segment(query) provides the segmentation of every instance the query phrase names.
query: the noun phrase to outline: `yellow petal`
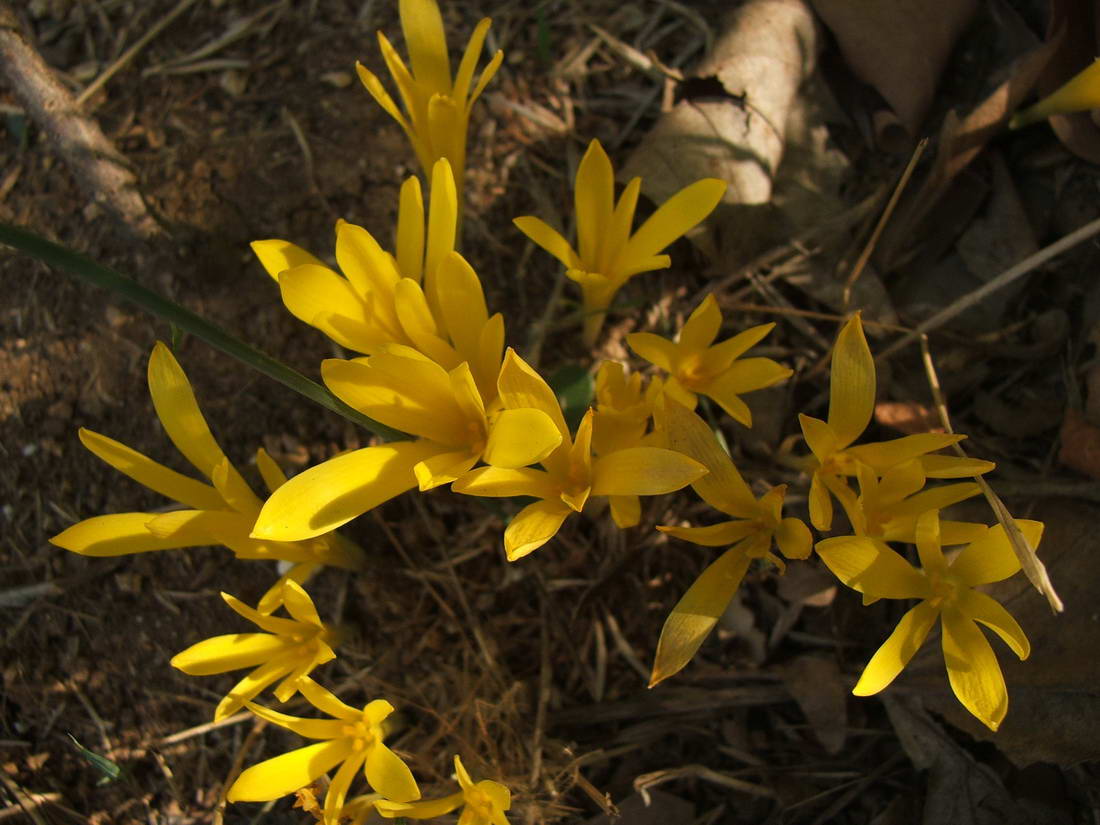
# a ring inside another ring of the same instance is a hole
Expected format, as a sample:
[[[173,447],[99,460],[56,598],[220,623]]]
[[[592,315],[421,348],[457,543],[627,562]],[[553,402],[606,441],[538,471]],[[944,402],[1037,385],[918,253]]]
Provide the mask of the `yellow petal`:
[[[822,463],[828,460],[840,447],[840,439],[830,425],[819,419],[803,414],[799,414],[798,419],[806,442],[814,456]]]
[[[979,591],[967,588],[959,593],[955,604],[960,612],[991,629],[1004,641],[1021,660],[1028,658],[1030,651],[1030,644],[1023,630],[1011,614],[998,602],[988,595]]]
[[[380,742],[376,742],[368,751],[365,764],[365,774],[372,789],[395,802],[410,802],[419,798],[421,794],[409,768],[393,751]]]
[[[78,554],[93,557],[108,557],[193,546],[192,542],[171,537],[156,537],[145,527],[153,517],[153,513],[121,513],[90,518],[71,526],[59,534],[51,538],[50,542],[62,548]]]
[[[930,510],[941,510],[955,503],[977,495],[981,490],[975,483],[960,483],[936,487],[917,493],[890,507],[888,511],[890,519],[889,527],[896,529],[895,525],[907,522],[914,525],[917,517]],[[913,541],[907,535],[892,540],[903,541]],[[941,538],[941,543],[946,546],[958,542],[948,541]]]
[[[470,470],[478,462],[478,455],[467,450],[461,450],[452,452],[445,452],[430,457],[416,464],[413,469],[420,491],[427,491],[439,486],[453,482]]]
[[[983,536],[961,551],[951,565],[951,573],[968,586],[997,582],[1014,575],[1020,568],[1020,563],[1002,526],[998,525],[989,528]],[[1044,526],[1042,522],[1018,519],[1014,521],[1033,550],[1038,547],[1042,537]]]
[[[506,556],[509,561],[515,561],[529,554],[543,545],[553,537],[573,510],[561,501],[541,500],[526,506],[514,517],[505,531],[504,537]]]
[[[922,467],[929,478],[943,479],[952,478],[963,478],[981,475],[990,472],[996,468],[995,463],[978,459],[965,457],[944,455],[923,455],[920,460]]]
[[[284,583],[283,603],[290,614],[296,621],[320,627],[324,626],[308,593],[296,582],[288,580]]]
[[[224,458],[214,469],[211,475],[211,481],[227,505],[233,510],[243,515],[253,515],[258,512],[261,505],[260,501],[234,466],[229,462],[228,458]]]
[[[309,678],[303,680],[300,689],[301,693],[313,706],[332,717],[357,723],[362,719],[363,711],[350,706],[345,703],[325,688]],[[374,700],[366,706],[372,709],[375,717],[373,721],[378,722],[394,710],[393,706],[383,700]]]
[[[285,653],[265,662],[239,680],[219,703],[215,710],[214,721],[219,721],[228,717],[240,710],[269,686],[294,669],[294,657],[292,653]]]
[[[474,88],[466,102],[466,112],[468,113],[472,105],[482,93],[499,69],[503,61],[503,52],[499,49],[492,57],[490,61],[482,71]]]
[[[740,394],[766,388],[785,381],[793,374],[793,370],[769,358],[755,357],[738,360],[712,381],[706,390],[702,390],[717,400],[722,396],[728,394]]]
[[[417,282],[422,282],[424,261],[425,239],[424,202],[418,177],[414,175],[406,179],[400,188],[396,240],[396,251],[395,256],[400,274]]]
[[[158,417],[170,438],[179,450],[200,472],[209,477],[215,468],[225,457],[215,440],[198,406],[189,381],[173,355],[166,345],[158,341],[155,345],[148,364],[148,380],[150,392]]]
[[[325,794],[325,800],[322,812],[322,818],[324,822],[340,822],[343,806],[352,782],[368,754],[362,751],[353,751],[339,768],[329,784]]]
[[[229,802],[248,801],[266,801],[279,798],[304,787],[345,759],[352,747],[348,739],[337,739],[318,743],[286,753],[253,766],[244,771],[230,788],[226,796]]]
[[[831,527],[833,515],[833,507],[829,491],[823,480],[823,474],[819,471],[815,471],[811,478],[811,485],[808,500],[811,524],[820,531],[828,531]]]
[[[514,469],[540,462],[561,444],[562,436],[552,420],[543,412],[533,409],[503,410],[492,424],[483,457],[485,463],[498,467]]]
[[[705,219],[722,199],[727,187],[726,181],[709,178],[697,181],[682,189],[660,206],[657,210],[636,232],[615,264],[614,268],[629,268],[632,262],[657,255],[667,246]]]
[[[473,363],[477,361],[481,332],[489,318],[481,283],[475,271],[459,253],[452,251],[444,257],[437,270],[437,286],[441,309],[447,331],[455,348],[460,354],[460,359]]]
[[[784,556],[788,559],[807,559],[812,551],[813,543],[812,535],[808,527],[800,519],[793,517],[787,517],[782,520],[774,536],[776,543]]]
[[[263,448],[258,448],[256,456],[256,463],[266,486],[271,493],[284,483],[287,479],[286,475],[278,464]]]
[[[452,492],[485,497],[499,497],[530,496],[549,499],[558,497],[559,489],[546,471],[527,468],[523,469],[507,469],[495,467],[481,467],[465,474],[452,484]]]
[[[867,444],[851,447],[848,451],[854,458],[874,469],[880,474],[884,474],[891,468],[929,453],[957,443],[965,439],[964,435],[937,433],[920,433],[888,441]]]
[[[106,436],[81,428],[78,434],[82,444],[100,459],[139,483],[173,500],[197,509],[216,509],[224,506],[221,496],[213,487],[183,475]]]
[[[1084,111],[1090,109],[1100,108],[1100,61],[1095,61],[1041,101],[1013,116],[1009,125],[1012,130],[1055,115]]]
[[[172,666],[190,675],[201,676],[217,674],[261,664],[287,648],[286,641],[270,633],[240,633],[213,637],[199,642],[174,656],[169,662]]]
[[[680,357],[680,347],[673,342],[651,333],[632,333],[627,335],[627,344],[638,356],[670,373],[675,373],[678,368]]]
[[[395,102],[385,89],[378,77],[368,70],[357,60],[356,65],[357,73],[364,87],[385,112],[389,114],[399,124],[415,147],[416,143],[415,136],[410,125],[403,115]]]
[[[364,448],[335,457],[292,478],[272,494],[263,507],[253,529],[256,538],[294,541],[311,538],[329,532],[359,515],[415,486],[414,465],[443,450],[432,442],[409,441]]]
[[[740,333],[707,349],[701,358],[701,370],[711,374],[718,374],[728,369],[734,362],[738,358],[762,340],[775,326],[774,322],[755,326]]]
[[[1002,673],[994,653],[987,639],[974,622],[959,610],[949,609],[943,612],[942,643],[950,684],[956,696],[966,709],[992,730],[998,729],[1007,711],[1008,697]]]
[[[397,269],[396,260],[383,250],[375,238],[363,227],[340,220],[337,224],[335,251],[338,265],[356,292],[362,296],[373,295],[379,299],[374,309],[388,331],[397,325],[391,307],[393,291],[401,276]]]
[[[662,532],[702,546],[730,546],[759,531],[760,526],[751,520],[746,520],[727,521],[712,525],[697,527],[687,527],[659,525],[657,529]]]
[[[309,252],[285,240],[273,239],[253,241],[250,245],[253,252],[269,275],[277,281],[281,272],[306,264],[323,267],[323,263]]]
[[[593,462],[591,495],[658,495],[681,489],[706,473],[706,468],[694,459],[673,450],[649,447],[635,447],[600,456]]]
[[[579,165],[576,176],[574,193],[579,256],[586,269],[597,271],[602,244],[606,242],[614,205],[614,174],[610,160],[597,139],[592,139]]]
[[[468,111],[467,103],[473,103],[468,98],[473,77],[491,22],[490,18],[483,18],[477,24],[467,44],[454,79],[451,95],[459,108]]]
[[[641,518],[641,504],[639,496],[609,496],[609,503],[612,519],[620,529],[626,529],[639,525]]]
[[[499,312],[490,317],[479,333],[476,357],[472,365],[479,389],[486,404],[490,404],[497,399],[499,393],[498,386],[498,379],[501,369],[504,349],[505,331],[503,317]]]
[[[895,629],[868,663],[853,691],[856,696],[870,696],[886,688],[905,667],[922,644],[931,628],[940,614],[938,608],[931,606],[927,601],[922,601],[903,615]]]
[[[442,337],[420,284],[408,278],[403,278],[396,286],[394,298],[395,310],[402,328],[415,347],[433,361],[445,369],[450,370],[459,363],[460,359],[454,350]]]
[[[929,580],[897,553],[880,541],[857,536],[843,536],[822,540],[816,544],[817,553],[833,573],[849,587],[876,598],[929,598],[931,594]]]
[[[412,72],[418,84],[423,84],[433,92],[447,94],[451,89],[450,65],[442,18],[436,0],[399,0],[400,19],[408,50]]]
[[[428,220],[428,233],[424,277],[424,289],[430,308],[437,318],[443,318],[439,288],[438,269],[443,260],[454,251],[458,218],[460,210],[455,181],[450,163],[444,157],[433,165]],[[439,116],[432,113],[433,119]]]
[[[936,509],[922,513],[917,519],[915,529],[915,541],[923,570],[928,574],[942,575],[946,570],[947,564],[942,552],[940,540],[939,513]]]
[[[749,566],[750,558],[738,549],[732,549],[727,551],[705,569],[676,605],[664,624],[657,647],[654,665],[650,680],[650,687],[680,671],[691,659],[713,628],[733,597]]]
[[[840,448],[846,447],[859,438],[869,423],[873,412],[876,390],[875,366],[864,334],[858,312],[843,327],[834,346],[832,356],[828,423],[836,435]]]
[[[404,817],[412,819],[432,819],[447,814],[465,803],[465,795],[462,790],[453,794],[438,799],[407,803],[399,803],[380,799],[375,805],[376,810],[384,817],[389,818]]]
[[[883,475],[877,493],[879,502],[895,506],[903,500],[919,491],[926,484],[926,477],[919,461],[911,460],[902,463],[886,471]],[[863,475],[860,474],[861,486],[863,490]],[[938,507],[925,509],[942,509]],[[861,463],[860,468],[867,466]]]
[[[572,444],[556,395],[543,378],[522,359],[513,349],[509,348],[506,353],[498,381],[500,396],[507,409],[521,409],[528,408],[539,410],[549,416],[563,437],[563,444]]]
[[[551,254],[567,267],[574,268],[582,266],[580,258],[563,236],[539,218],[531,216],[513,218],[513,224],[533,242]]]
[[[686,354],[700,352],[709,347],[717,336],[722,322],[722,315],[713,294],[708,294],[701,304],[694,310],[682,327],[679,337],[679,343],[681,351]]]

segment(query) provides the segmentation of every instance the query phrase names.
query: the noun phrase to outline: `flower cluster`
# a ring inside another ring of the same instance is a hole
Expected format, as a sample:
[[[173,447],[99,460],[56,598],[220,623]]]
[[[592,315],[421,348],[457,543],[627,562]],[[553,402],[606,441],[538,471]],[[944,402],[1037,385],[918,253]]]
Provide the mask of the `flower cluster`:
[[[461,825],[504,825],[511,800],[508,789],[493,780],[473,781],[456,755],[457,793],[424,801],[410,768],[385,742],[394,706],[382,697],[353,708],[313,679],[316,669],[335,658],[340,634],[324,622],[304,586],[321,565],[361,571],[365,554],[335,530],[405,491],[446,487],[465,496],[525,498],[503,532],[504,556],[513,563],[550,542],[569,518],[606,513],[623,530],[640,524],[644,498],[691,488],[719,517],[713,524],[663,524],[661,533],[706,547],[724,548],[675,605],[657,641],[651,686],[685,668],[716,625],[755,560],[783,570],[813,554],[868,603],[884,598],[918,600],[867,666],[854,691],[864,696],[886,688],[914,654],[939,616],[949,682],[963,705],[994,730],[1005,716],[1008,697],[996,658],[978,623],[990,627],[1022,658],[1029,654],[1025,634],[1002,607],[974,587],[1010,576],[1020,568],[1003,528],[941,519],[940,510],[979,492],[971,480],[993,468],[992,463],[941,454],[965,436],[931,433],[857,445],[871,421],[876,391],[875,368],[858,313],[844,324],[833,348],[828,419],[799,416],[809,454],[801,463],[809,482],[809,522],[820,532],[831,530],[837,500],[852,532],[816,541],[808,524],[784,511],[787,485],[751,487],[697,407],[715,414],[710,402],[746,428],[754,421],[743,395],[785,382],[793,371],[773,359],[747,354],[775,328],[767,323],[723,337],[724,318],[714,295],[702,300],[672,340],[644,331],[627,336],[629,348],[658,372],[650,377],[609,360],[595,367],[595,400],[570,428],[561,401],[544,377],[507,343],[504,317],[490,311],[478,272],[459,250],[466,129],[471,106],[501,64],[499,52],[469,89],[490,21],[479,23],[453,80],[439,10],[433,0],[400,0],[411,71],[380,33],[381,50],[400,92],[403,114],[373,74],[359,67],[366,88],[406,132],[429,182],[428,208],[418,177],[401,186],[394,243],[389,250],[366,228],[341,221],[335,226],[335,269],[286,239],[257,240],[252,248],[292,314],[356,355],[322,361],[319,371],[328,390],[358,412],[406,435],[339,455],[288,479],[262,449],[255,462],[270,494],[262,501],[220,449],[172,352],[159,342],[150,356],[148,382],[156,412],[172,443],[207,481],[184,476],[105,436],[81,430],[83,444],[116,469],[179,504],[168,512],[103,515],[72,525],[52,541],[86,556],[109,556],[191,546],[223,545],[241,559],[274,560],[290,565],[253,607],[223,592],[227,606],[263,631],[231,633],[200,641],[173,657],[171,664],[190,675],[205,676],[249,669],[214,710],[217,720],[244,709],[313,743],[248,767],[226,792],[229,801],[265,801],[301,791],[334,770],[318,814],[327,823],[362,821],[374,811],[387,818],[432,818],[462,807]],[[641,180],[631,180],[616,202],[612,164],[597,140],[591,142],[576,174],[576,246],[536,217],[516,218],[517,228],[567,266],[566,275],[582,287],[584,338],[593,342],[620,286],[637,274],[670,265],[665,247],[704,220],[723,196],[725,183],[707,179],[683,188],[632,233]],[[280,703],[298,694],[327,718],[295,717],[256,702],[268,687]],[[1042,535],[1038,521],[1016,523],[1033,547]],[[891,544],[914,545],[922,567],[912,566]],[[348,798],[360,771],[373,792]],[[966,546],[949,561],[942,547]]]

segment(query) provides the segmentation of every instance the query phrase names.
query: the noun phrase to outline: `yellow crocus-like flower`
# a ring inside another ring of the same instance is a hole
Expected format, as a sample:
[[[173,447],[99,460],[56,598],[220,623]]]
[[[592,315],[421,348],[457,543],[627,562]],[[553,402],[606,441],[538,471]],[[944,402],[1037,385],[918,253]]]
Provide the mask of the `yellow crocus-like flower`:
[[[614,361],[603,361],[598,369],[595,380],[595,392],[596,404],[594,415],[592,448],[597,455],[640,445],[646,437],[656,400],[660,397],[663,385],[661,378],[654,378],[647,382],[641,374],[637,372],[627,375],[622,364]]]
[[[209,485],[177,472],[108,437],[81,428],[80,441],[98,457],[141,484],[189,508],[165,513],[128,513],[99,516],[75,524],[50,540],[62,548],[87,556],[106,557],[194,546],[225,545],[242,559],[275,559],[299,565],[289,576],[300,581],[320,563],[352,570],[362,569],[362,550],[355,544],[323,529],[306,541],[283,542],[249,537],[263,504],[219,447],[200,411],[188,379],[167,346],[156,343],[148,364],[148,384],[156,412],[171,441],[196,469],[211,481]],[[287,480],[283,472],[262,448],[257,452],[257,464],[267,486],[274,492]]]
[[[756,326],[714,345],[722,323],[722,315],[713,296],[709,294],[684,324],[676,343],[651,333],[633,333],[627,336],[627,343],[636,354],[669,373],[670,377],[664,386],[664,393],[690,409],[696,408],[698,393],[712,398],[733,418],[743,425],[752,427],[751,411],[740,397],[744,393],[772,386],[789,378],[793,371],[769,358],[739,358],[766,336],[774,327],[774,322]]]
[[[506,354],[499,381],[499,393],[506,410],[539,409],[553,421],[561,436],[560,445],[541,460],[544,470],[528,467],[512,469],[496,466],[474,469],[453,482],[452,491],[486,497],[531,496],[539,500],[526,506],[512,519],[503,536],[508,561],[514,561],[536,550],[552,538],[570,513],[581,512],[591,496],[609,496],[612,506],[633,496],[662,494],[681,489],[704,473],[706,469],[691,458],[667,449],[642,446],[624,449],[594,457],[591,450],[593,413],[590,409],[580,423],[575,439],[570,436],[555,394],[545,381],[510,348]],[[620,512],[615,520],[621,524],[634,514]]]
[[[852,446],[868,426],[874,411],[876,387],[875,365],[857,312],[841,329],[832,354],[828,420],[824,421],[804,414],[798,415],[803,435],[813,455],[808,468],[812,473],[809,501],[810,518],[814,527],[821,531],[830,530],[833,512],[830,491],[839,498],[851,495],[851,491],[843,477],[856,474],[857,464],[862,463],[881,475],[898,464],[917,458],[927,478],[961,478],[984,474],[996,466],[991,462],[961,457],[929,454],[966,439],[966,435],[935,433],[916,434],[889,441]]]
[[[414,177],[407,179],[400,192],[395,254],[390,254],[362,227],[342,221],[337,223],[335,253],[342,276],[303,249],[284,240],[272,239],[254,242],[251,247],[268,273],[278,282],[284,304],[299,319],[315,327],[341,345],[359,353],[376,354],[395,344],[414,348],[449,370],[467,361],[488,404],[493,399],[503,351],[505,330],[501,314],[489,315],[482,286],[476,272],[454,248],[459,206],[450,164],[444,158],[433,166],[431,200],[426,217],[419,181]]]
[[[403,61],[380,30],[378,36],[381,52],[396,86],[404,108],[403,114],[376,75],[357,62],[357,70],[362,83],[375,100],[404,130],[425,173],[441,158],[447,158],[453,167],[460,194],[463,189],[468,121],[473,105],[500,67],[504,54],[498,50],[483,71],[471,91],[471,85],[478,61],[491,21],[487,18],[480,20],[469,41],[453,81],[442,18],[436,0],[399,0],[399,14],[409,54],[411,69]]]
[[[358,411],[384,424],[418,437],[414,440],[362,448],[333,458],[294,477],[268,500],[257,521],[254,532],[261,537],[302,538],[331,530],[377,505],[418,485],[422,491],[452,482],[481,460],[501,468],[517,468],[541,461],[562,442],[556,421],[538,409],[514,408],[488,414],[468,364],[463,363],[449,372],[413,349],[394,347],[391,351],[362,360],[329,359],[322,363],[322,377],[332,392]]]
[[[1009,124],[1010,128],[1016,129],[1059,114],[1066,114],[1100,108],[1100,59],[1095,61],[1045,98],[1028,108],[1014,115]]]
[[[614,198],[614,172],[610,161],[598,140],[592,140],[579,166],[575,183],[575,201],[577,244],[576,250],[555,230],[538,218],[528,216],[514,219],[514,224],[535,243],[560,260],[567,267],[566,276],[581,285],[585,315],[584,334],[586,344],[594,343],[613,298],[629,278],[641,273],[669,267],[670,257],[660,253],[670,244],[704,220],[721,200],[727,185],[723,180],[708,178],[689,185],[671,197],[635,232],[631,232],[642,180],[637,177],[630,181],[617,202]]]
[[[922,600],[904,615],[895,630],[870,660],[853,692],[861,696],[873,695],[887,687],[913,657],[937,619],[942,617],[942,644],[949,680],[955,695],[966,709],[991,729],[996,731],[1007,712],[1008,696],[1001,670],[990,644],[977,625],[982,624],[997,633],[1021,660],[1029,656],[1029,643],[1021,628],[1004,607],[974,587],[1008,578],[1021,568],[1002,525],[987,528],[982,536],[967,546],[949,563],[942,553],[939,514],[935,510],[920,515],[914,536],[923,569],[916,568],[880,540],[854,536],[826,539],[817,544],[818,555],[840,580],[863,594],[865,602],[882,598]],[[1017,520],[1018,527],[1032,547],[1037,547],[1043,531],[1042,522]]]
[[[334,632],[324,625],[307,593],[295,581],[285,580],[280,584],[278,599],[290,614],[291,618],[277,617],[254,609],[223,591],[222,597],[231,609],[267,632],[230,634],[210,638],[193,645],[172,658],[171,664],[189,675],[202,676],[224,673],[247,667],[256,668],[234,686],[216,708],[214,719],[218,721],[236,712],[270,685],[281,679],[274,692],[279,701],[286,702],[298,691],[301,681],[317,666],[335,658],[332,646],[336,640]]]
[[[455,775],[461,788],[458,792],[439,799],[405,803],[381,800],[374,803],[376,810],[384,817],[391,818],[430,819],[447,814],[462,806],[463,810],[458,819],[457,825],[510,825],[505,813],[511,806],[511,797],[508,788],[492,780],[482,780],[475,783],[464,767],[459,756],[454,755]]]
[[[788,559],[805,559],[812,550],[812,537],[805,523],[794,517],[782,518],[782,506],[786,486],[774,487],[757,500],[707,424],[694,412],[667,397],[657,409],[658,426],[667,437],[668,446],[698,461],[709,471],[692,483],[693,489],[710,505],[734,519],[703,527],[658,526],[660,531],[703,546],[732,546],[704,570],[673,609],[665,623],[659,640],[650,682],[651,687],[680,671],[691,659],[712,630],[732,599],[753,559],[767,559],[782,569],[785,563],[770,551],[773,541]]]
[[[323,810],[325,822],[336,822],[356,773],[362,768],[368,782],[373,790],[394,801],[407,802],[419,799],[420,793],[409,767],[382,742],[385,734],[383,722],[395,710],[387,700],[375,699],[359,710],[347,705],[326,689],[306,677],[301,680],[300,692],[314,707],[334,718],[314,719],[295,717],[250,703],[248,708],[262,719],[290,730],[308,739],[322,740],[317,743],[283,754],[250,767],[241,774],[227,792],[227,801],[268,801],[285,796],[303,788],[334,767],[339,766],[327,789]]]

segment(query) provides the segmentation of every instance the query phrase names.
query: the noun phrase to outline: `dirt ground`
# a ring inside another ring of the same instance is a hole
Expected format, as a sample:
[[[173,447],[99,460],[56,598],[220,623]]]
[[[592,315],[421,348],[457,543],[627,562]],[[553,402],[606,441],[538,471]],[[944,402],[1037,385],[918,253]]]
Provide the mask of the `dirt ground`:
[[[355,521],[346,531],[370,553],[369,575],[324,571],[311,589],[324,617],[345,627],[350,638],[323,676],[352,703],[384,694],[401,712],[395,743],[425,788],[444,789],[457,751],[475,774],[506,781],[515,795],[512,822],[597,821],[621,807],[623,823],[879,823],[927,822],[945,795],[975,794],[976,806],[942,822],[1100,822],[1096,766],[1078,755],[1021,763],[934,715],[940,762],[915,760],[902,711],[847,695],[858,669],[897,620],[896,605],[863,609],[852,592],[830,593],[818,570],[778,579],[773,569],[754,568],[724,628],[687,671],[655,691],[645,690],[653,650],[666,614],[705,562],[699,548],[663,538],[652,527],[705,512],[685,498],[653,501],[638,528],[617,532],[606,517],[577,519],[537,556],[509,566],[501,550],[502,510],[440,491],[395,500]],[[214,548],[89,560],[51,546],[47,538],[91,515],[160,509],[166,502],[97,461],[76,440],[78,427],[99,431],[183,471],[154,414],[143,376],[151,345],[174,331],[130,306],[8,250],[0,258],[0,668],[0,823],[294,823],[312,821],[287,798],[269,806],[223,804],[224,783],[238,770],[294,745],[294,738],[243,715],[211,727],[212,710],[236,676],[192,678],[171,669],[168,658],[198,640],[240,628],[218,591],[255,603],[277,572]],[[387,2],[210,0],[183,13],[89,100],[96,119],[135,168],[144,194],[170,231],[156,246],[134,241],[95,206],[5,88],[0,85],[0,221],[30,229],[131,275],[311,377],[336,346],[291,316],[247,246],[253,239],[287,238],[331,261],[334,220],[344,218],[390,241],[399,183],[417,169],[399,128],[371,101],[353,74],[356,59],[385,77],[373,32],[400,40],[396,11]],[[716,22],[723,5],[551,3],[443,6],[453,44],[487,14],[507,61],[471,123],[465,255],[478,267],[491,308],[507,315],[510,345],[539,348],[546,372],[570,362],[592,363],[564,310],[542,327],[558,270],[512,228],[511,218],[529,213],[567,224],[573,170],[590,137],[601,137],[618,165],[652,125],[662,105],[653,83],[593,35],[593,23],[668,60],[692,52],[688,13]],[[934,339],[958,430],[970,433],[974,453],[1002,464],[1003,495],[1019,512],[1041,510],[1052,499],[1098,501],[1090,482],[1056,458],[1064,411],[1086,397],[1100,304],[1093,280],[1100,253],[1094,240],[1047,265],[1008,300],[985,337],[954,328]],[[191,338],[176,349],[212,429],[230,458],[256,483],[255,449],[262,445],[290,472],[367,443],[369,435]],[[826,373],[819,369],[836,308],[787,283],[746,299],[744,277],[724,280],[726,304],[754,300],[790,313],[766,353],[794,365],[797,380],[760,402],[776,423],[737,432],[746,466],[805,493],[805,477],[773,458],[798,430],[794,411],[823,412]],[[177,4],[170,2],[33,0],[22,9],[46,59],[74,90],[83,87]],[[1098,167],[1069,154],[1048,130],[1013,137],[998,154],[1025,194],[1035,236],[1046,245],[1100,215]],[[682,319],[696,294],[749,262],[706,263],[689,243],[679,242],[672,269],[640,278],[622,295],[625,307],[650,306]],[[869,147],[854,118],[836,123],[833,140],[852,162],[837,196],[845,208],[893,184],[908,158]],[[931,404],[923,371],[915,354],[882,367],[882,393],[905,410]],[[859,246],[876,214],[804,256],[802,272],[834,274],[842,252]],[[980,28],[957,46],[947,78],[991,71]],[[623,333],[656,324],[654,312],[615,314],[601,352],[624,357]],[[1095,668],[1067,666],[1056,689],[1095,696]],[[884,280],[903,324],[929,296],[904,293],[910,280]],[[933,109],[973,103],[973,88],[948,79]],[[123,769],[108,783],[72,740]],[[947,690],[940,662],[934,687],[901,686],[903,700]],[[726,310],[734,329],[763,321],[759,314]],[[990,161],[970,173],[991,188],[999,169]],[[586,71],[563,76],[562,61],[579,54]],[[636,788],[648,786],[655,808],[641,810]],[[944,764],[966,783],[945,791]],[[987,244],[1010,244],[994,223]],[[834,80],[841,61],[828,44]]]

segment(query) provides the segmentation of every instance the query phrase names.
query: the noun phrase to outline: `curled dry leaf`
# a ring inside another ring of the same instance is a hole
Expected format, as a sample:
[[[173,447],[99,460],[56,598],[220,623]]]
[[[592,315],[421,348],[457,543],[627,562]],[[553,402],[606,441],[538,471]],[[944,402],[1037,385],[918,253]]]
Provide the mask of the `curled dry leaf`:
[[[816,737],[828,754],[837,754],[842,750],[846,739],[847,725],[847,703],[848,689],[844,684],[835,658],[805,655],[796,658],[782,668],[781,675],[788,690],[801,709],[812,728]]]
[[[1070,407],[1065,412],[1060,435],[1061,445],[1058,460],[1065,466],[1096,479],[1100,479],[1100,428],[1090,422],[1080,410]]]
[[[874,416],[877,423],[908,435],[930,432],[945,432],[936,411],[920,403],[911,402],[878,402],[875,407]]]

